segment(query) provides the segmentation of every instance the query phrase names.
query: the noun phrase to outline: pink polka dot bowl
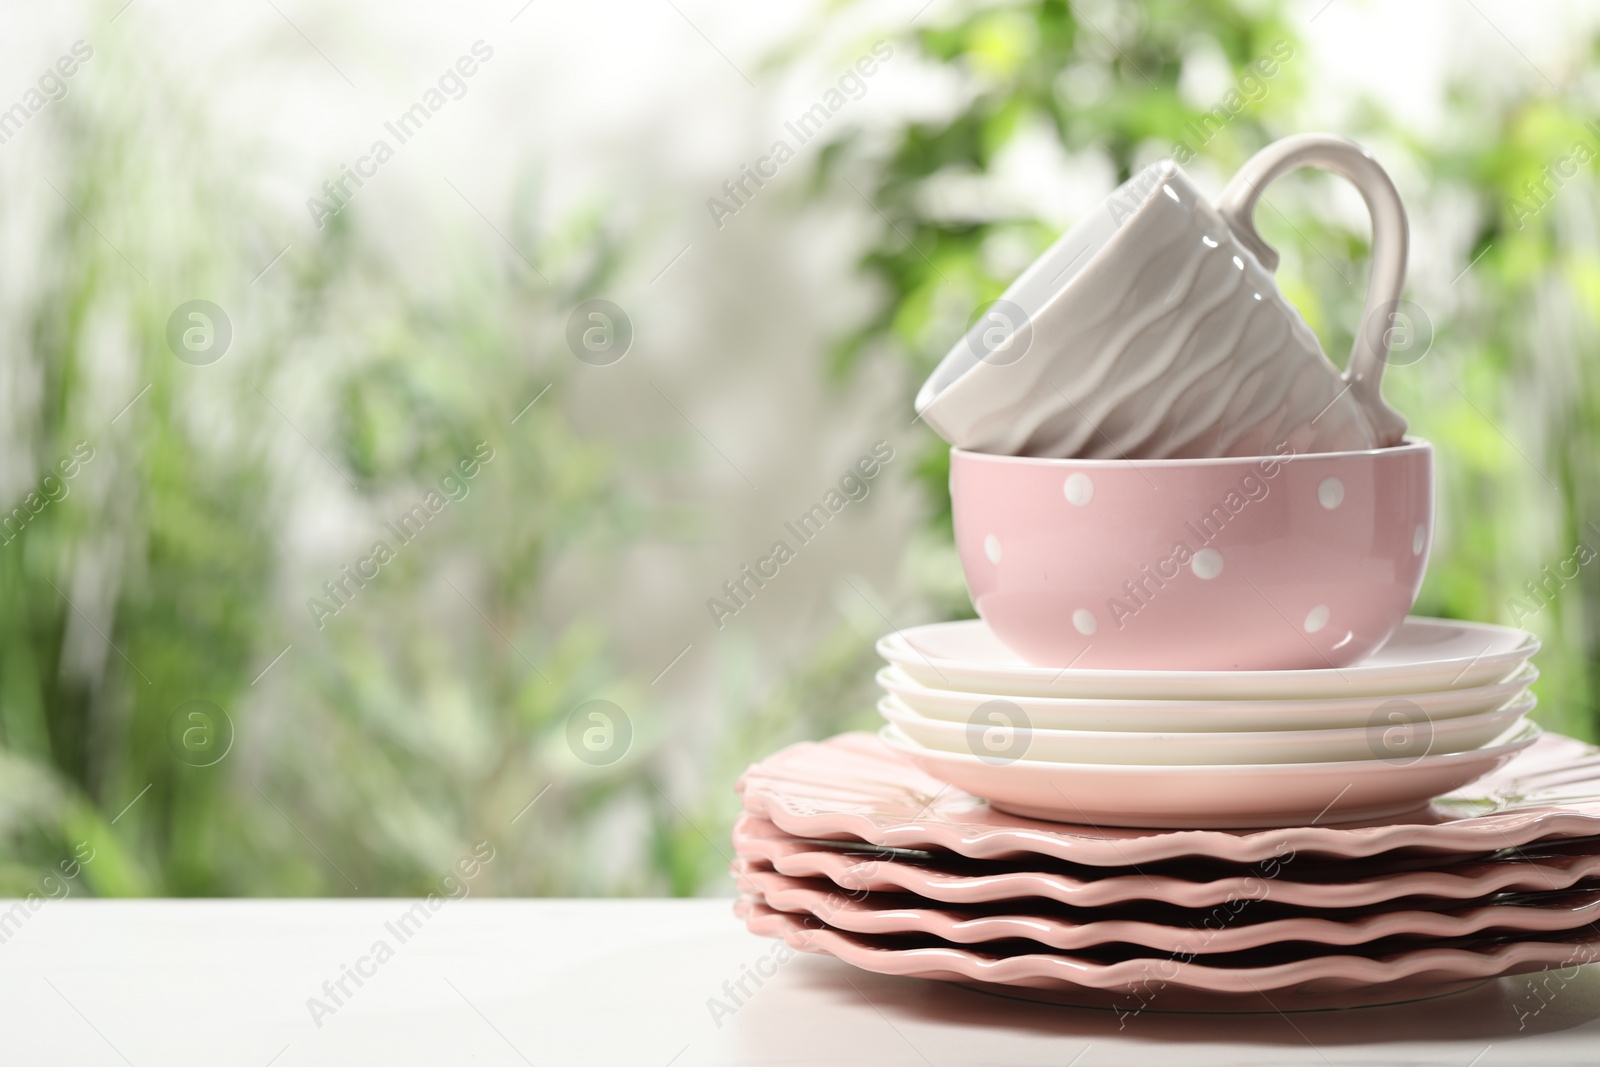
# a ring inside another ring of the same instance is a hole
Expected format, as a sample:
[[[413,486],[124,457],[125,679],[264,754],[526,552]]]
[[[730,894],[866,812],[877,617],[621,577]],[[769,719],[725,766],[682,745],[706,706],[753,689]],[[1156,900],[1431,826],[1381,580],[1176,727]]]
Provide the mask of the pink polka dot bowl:
[[[1192,459],[1088,460],[1006,456],[952,449],[950,484],[957,546],[975,609],[998,638],[1031,665],[1141,670],[1336,669],[1361,660],[1385,642],[1409,612],[1421,582],[1433,533],[1433,446],[1411,438],[1394,447],[1345,452]]]

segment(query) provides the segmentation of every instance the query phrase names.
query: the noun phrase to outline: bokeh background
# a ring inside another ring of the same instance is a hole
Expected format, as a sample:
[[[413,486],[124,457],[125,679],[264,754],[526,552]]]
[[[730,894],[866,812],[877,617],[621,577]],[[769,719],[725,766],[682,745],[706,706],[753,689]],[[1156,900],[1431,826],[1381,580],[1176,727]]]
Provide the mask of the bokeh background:
[[[61,892],[102,895],[381,895],[426,893],[479,840],[496,848],[470,889],[479,894],[713,894],[730,892],[725,845],[739,769],[785,742],[872,724],[873,641],[890,627],[970,614],[950,540],[943,446],[911,416],[914,388],[982,304],[1131,170],[1185,146],[1196,181],[1212,192],[1259,146],[1294,131],[1329,130],[1361,140],[1392,173],[1411,211],[1415,359],[1388,371],[1387,395],[1440,450],[1439,529],[1419,612],[1524,625],[1542,636],[1539,718],[1549,727],[1594,737],[1600,545],[1600,268],[1598,12],[1592,5],[1314,0],[716,4],[699,0],[428,4],[270,0],[234,5],[116,0],[106,4],[10,5],[0,51],[0,489],[0,564],[0,892],[56,894],[61,860],[93,854]],[[1259,221],[1284,258],[1279,279],[1337,360],[1348,350],[1365,286],[1367,221],[1358,196],[1335,179],[1302,173],[1274,185]],[[894,453],[871,487],[736,614],[716,624],[705,603],[880,441]],[[594,299],[621,309],[627,354],[578,359],[568,339],[575,308]],[[735,201],[724,190],[783,138],[795,153]],[[802,145],[786,126],[833,90],[844,101]],[[404,144],[385,125],[438,96]],[[387,528],[421,504],[430,518],[409,541]],[[395,550],[363,584],[343,576],[367,564],[379,539]],[[381,138],[393,157],[361,163]],[[869,56],[872,76],[840,80]]]

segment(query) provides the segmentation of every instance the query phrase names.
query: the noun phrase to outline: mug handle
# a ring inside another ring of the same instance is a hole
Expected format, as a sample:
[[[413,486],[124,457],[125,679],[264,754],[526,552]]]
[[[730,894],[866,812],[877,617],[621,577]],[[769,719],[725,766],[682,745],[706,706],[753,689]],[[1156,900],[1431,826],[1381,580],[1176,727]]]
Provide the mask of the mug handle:
[[[1223,191],[1215,206],[1239,240],[1269,272],[1275,272],[1280,256],[1254,229],[1253,212],[1265,186],[1285,173],[1303,167],[1315,167],[1339,174],[1354,184],[1363,197],[1372,220],[1372,268],[1362,317],[1343,378],[1348,388],[1371,423],[1380,447],[1399,444],[1407,427],[1405,418],[1383,401],[1380,385],[1389,350],[1389,324],[1401,297],[1408,255],[1409,233],[1404,207],[1392,180],[1371,155],[1353,141],[1332,135],[1310,133],[1291,136],[1270,144],[1248,160]]]

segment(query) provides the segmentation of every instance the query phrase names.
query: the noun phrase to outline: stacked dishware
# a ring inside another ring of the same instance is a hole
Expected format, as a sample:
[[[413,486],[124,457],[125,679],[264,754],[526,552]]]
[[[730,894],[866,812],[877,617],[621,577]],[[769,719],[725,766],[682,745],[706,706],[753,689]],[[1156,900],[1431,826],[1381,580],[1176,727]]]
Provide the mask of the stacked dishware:
[[[922,770],[875,736],[858,733],[789,747],[750,767],[740,781],[744,811],[734,829],[740,913],[754,932],[879,973],[952,981],[1021,996],[1112,1008],[1124,1015],[1173,1010],[1284,1011],[1398,1002],[1451,993],[1503,975],[1574,967],[1600,958],[1600,751],[1548,733],[1509,765],[1409,816],[1338,825],[1321,822],[1249,831],[1169,831],[1054,824],[1011,815]],[[1546,1001],[1506,990],[1508,1012],[1536,1013]]]
[[[1381,650],[1354,667],[1279,671],[1177,671],[1059,670],[1028,665],[998,642],[982,620],[931,625],[889,635],[878,646],[891,665],[880,672],[883,743],[929,773],[1014,815],[1094,826],[1240,828],[1344,823],[1401,816],[1502,766],[1534,741],[1540,731],[1525,718],[1536,702],[1527,689],[1538,673],[1527,661],[1539,643],[1528,633],[1499,627],[1410,617]]]
[[[1054,245],[979,320],[930,378],[916,402],[921,418],[952,443],[950,484],[956,545],[978,618],[896,631],[879,640],[882,731],[792,746],[751,767],[739,782],[745,811],[734,831],[741,913],[754,931],[879,972],[937,978],[1137,1012],[1347,1006],[1437,995],[1492,977],[1600,959],[1600,752],[1533,725],[1536,637],[1504,626],[1409,616],[1433,539],[1433,452],[1379,394],[1407,257],[1405,214],[1390,179],[1362,149],[1339,138],[1308,134],[1271,145],[1247,164],[1213,207],[1170,161],[1142,170]],[[1347,372],[1339,373],[1271,278],[1277,259],[1250,219],[1264,185],[1303,164],[1334,170],[1357,184],[1373,216],[1373,274]]]

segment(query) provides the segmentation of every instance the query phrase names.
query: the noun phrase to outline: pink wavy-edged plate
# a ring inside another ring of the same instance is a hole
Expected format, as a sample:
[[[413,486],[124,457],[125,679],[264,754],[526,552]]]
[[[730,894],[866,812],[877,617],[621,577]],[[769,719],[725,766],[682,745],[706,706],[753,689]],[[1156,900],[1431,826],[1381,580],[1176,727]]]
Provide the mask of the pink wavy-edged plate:
[[[1255,998],[1268,993],[1273,1010],[1300,1010],[1388,1002],[1442,995],[1490,978],[1577,965],[1600,959],[1600,935],[1593,928],[1540,940],[1497,939],[1460,946],[1430,946],[1371,955],[1329,954],[1258,966],[1213,966],[1168,955],[1107,963],[1068,954],[981,952],[952,945],[904,948],[863,935],[845,933],[819,923],[815,917],[783,913],[748,895],[735,903],[735,912],[757,936],[781,939],[797,950],[834,956],[861,969],[877,973],[992,986],[1009,986],[1071,994],[1096,991],[1110,997],[1087,999],[1089,1003],[1115,1007],[1133,1014],[1153,1006],[1167,1011],[1224,1006],[1229,998]]]
[[[1024,938],[1053,949],[1074,950],[1115,943],[1130,944],[1174,954],[1226,953],[1291,942],[1339,946],[1359,945],[1389,937],[1464,938],[1490,930],[1538,933],[1567,931],[1592,924],[1600,913],[1600,889],[1513,897],[1499,903],[1476,903],[1444,910],[1403,909],[1360,914],[1345,920],[1312,915],[1247,922],[1254,898],[1241,899],[1236,910],[1226,907],[1190,915],[1193,925],[1172,925],[1149,920],[1101,917],[1088,910],[1074,919],[1041,912],[1037,904],[1027,912],[1028,901],[1009,901],[1015,910],[945,908],[886,903],[871,894],[852,894],[831,883],[797,879],[746,863],[735,863],[734,872],[741,892],[762,898],[773,910],[812,916],[841,931],[870,935],[923,934],[964,945]]]
[[[947,865],[897,862],[889,856],[870,858],[819,848],[788,836],[772,823],[744,813],[735,823],[731,840],[740,859],[760,861],[786,877],[824,879],[850,892],[908,893],[946,904],[980,904],[1040,898],[1083,909],[1151,900],[1178,907],[1211,908],[1242,900],[1268,900],[1284,906],[1323,908],[1368,907],[1405,897],[1423,896],[1453,900],[1470,900],[1505,891],[1549,891],[1569,889],[1587,878],[1600,876],[1600,842],[1590,852],[1462,862],[1440,867],[1368,874],[1354,866],[1347,882],[1295,881],[1294,856],[1281,856],[1272,864],[1209,880],[1186,879],[1149,871],[1078,877],[1063,871],[1001,871],[983,874],[952,871]]]
[[[1092,866],[1129,866],[1185,857],[1206,857],[1245,865],[1301,852],[1334,857],[1373,856],[1401,848],[1462,854],[1490,852],[1548,838],[1600,835],[1600,749],[1557,734],[1545,734],[1499,770],[1402,818],[1357,825],[1284,827],[1262,830],[1156,830],[1068,825],[1008,815],[920,770],[870,733],[846,733],[823,741],[794,744],[749,767],[737,784],[746,811],[765,817],[794,837],[862,840],[880,846],[949,851],[973,858],[1047,857]]]

